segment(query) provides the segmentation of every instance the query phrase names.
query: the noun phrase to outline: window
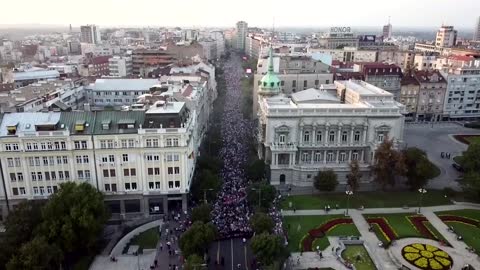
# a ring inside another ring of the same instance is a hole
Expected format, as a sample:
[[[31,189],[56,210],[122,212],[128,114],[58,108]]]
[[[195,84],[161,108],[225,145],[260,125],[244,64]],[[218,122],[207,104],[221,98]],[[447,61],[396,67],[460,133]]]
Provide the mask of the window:
[[[28,156],[29,166],[35,166],[34,158],[33,157],[29,157]]]
[[[123,154],[122,157],[123,162],[128,162],[128,154]]]
[[[168,147],[172,147],[173,143],[172,144],[172,139],[171,138],[167,138],[166,141],[166,146]]]
[[[179,146],[179,142],[178,138],[173,138],[173,146]]]
[[[103,177],[104,177],[108,178],[109,176],[109,170],[108,169],[104,169],[103,172]]]
[[[20,193],[20,195],[25,195],[26,193],[25,188],[24,187],[20,187],[19,189]]]
[[[341,152],[339,157],[339,161],[341,162],[345,162],[346,160],[346,153],[345,152]]]
[[[158,168],[154,168],[154,175],[160,175],[160,168],[156,167]]]
[[[7,166],[10,167],[14,167],[14,162],[13,158],[7,158]]]
[[[43,176],[41,172],[37,172],[37,180],[42,181],[43,180]]]
[[[307,87],[307,80],[304,80],[304,87]]]
[[[355,142],[359,142],[360,140],[360,131],[355,131],[354,136],[354,140]]]
[[[347,136],[347,131],[343,131],[342,134],[342,138],[341,136],[342,142],[346,143],[344,142],[347,142],[348,134]]]
[[[84,155],[83,158],[83,163],[87,163],[88,165],[89,161],[89,156],[88,155]]]
[[[13,195],[19,195],[18,188],[12,188],[12,191]]]
[[[110,169],[110,177],[116,177],[116,173],[115,169]]]
[[[31,175],[32,181],[36,181],[37,180],[37,176],[36,172],[31,172]]]
[[[180,188],[180,181],[175,181],[175,188]]]
[[[43,162],[43,165],[48,165],[49,164],[48,161],[48,157],[44,157],[42,158]]]
[[[111,188],[112,192],[117,192],[117,185],[115,184],[111,184]]]
[[[43,187],[38,188],[40,189],[40,194],[43,195],[45,194],[45,188]]]
[[[103,163],[107,163],[108,161],[108,157],[107,156],[103,156],[101,159]]]
[[[319,84],[319,80],[315,80],[315,86],[318,86]]]
[[[174,167],[174,173],[176,174],[180,174],[180,170],[179,167]]]
[[[330,131],[329,134],[329,142],[334,142],[335,140],[335,131]]]
[[[384,140],[384,133],[378,133],[377,136],[377,141],[379,142],[383,142]]]
[[[60,180],[63,180],[64,178],[64,172],[63,171],[59,171],[58,174]]]
[[[173,157],[174,161],[179,161],[179,154],[173,154]]]
[[[137,169],[134,168],[130,169],[130,176],[136,176],[136,170]]]
[[[314,156],[314,160],[315,162],[319,162],[322,161],[322,156],[321,152],[316,152]]]
[[[173,175],[173,167],[168,167],[167,170],[167,174],[169,175]]]
[[[105,184],[105,191],[108,191],[106,192],[110,191],[110,184]]]
[[[39,194],[39,190],[38,187],[33,187],[33,192],[36,196],[37,195]]]
[[[50,174],[52,180],[56,180],[56,172],[55,171],[51,171]]]
[[[24,180],[23,175],[24,174],[20,172],[18,173],[17,174],[17,179],[20,183],[21,182]]]
[[[150,191],[152,189],[154,189],[154,182],[149,182],[149,187]]]
[[[52,156],[48,157],[48,159],[50,161],[48,161],[50,165],[54,165],[55,163],[55,158]]]
[[[52,192],[52,187],[51,186],[47,186],[47,194],[51,194]]]
[[[303,140],[305,142],[309,142],[310,138],[310,132],[308,131],[304,131],[304,135]]]
[[[296,87],[296,80],[293,80],[292,83],[292,87]]]
[[[109,162],[113,162],[111,163],[115,162],[115,158],[114,155],[110,155],[108,156]]]
[[[168,188],[172,189],[174,185],[174,181],[168,181]]]
[[[130,183],[126,183],[124,184],[125,186],[125,190],[127,190],[127,191],[131,189]]]
[[[281,134],[280,136],[279,134],[279,143],[284,144],[286,141],[286,135],[285,134]]]
[[[26,143],[26,149],[28,150],[32,150],[32,143]]]
[[[45,172],[45,180],[49,181],[50,179],[50,173],[49,172]]]
[[[76,156],[76,163],[79,164],[83,163],[83,159],[82,156]]]
[[[62,158],[63,164],[68,164],[68,156],[63,156]]]
[[[316,134],[316,142],[320,143],[321,141],[322,143],[322,133],[321,131],[317,131]]]
[[[79,179],[83,179],[84,178],[84,174],[83,170],[78,170],[77,173]]]
[[[10,178],[11,182],[16,182],[16,174],[14,173],[10,173]]]
[[[133,182],[135,183],[131,183],[131,189],[133,190],[137,190],[137,183]]]
[[[60,145],[62,150],[65,150],[66,148],[66,142],[62,141],[61,140]]]
[[[355,151],[352,153],[352,160],[358,160],[358,157],[359,153]]]
[[[328,162],[332,162],[333,160],[333,154],[334,156],[333,152],[328,152],[326,157],[326,161]]]
[[[124,176],[130,176],[130,171],[131,170],[127,169],[122,170],[124,171]]]
[[[64,171],[64,175],[66,180],[69,180],[70,178],[70,176],[69,171]]]
[[[90,170],[86,170],[85,169],[84,174],[85,179],[90,179],[91,177]]]
[[[308,162],[309,160],[309,154],[305,152],[303,153],[302,154],[301,158],[303,162]]]

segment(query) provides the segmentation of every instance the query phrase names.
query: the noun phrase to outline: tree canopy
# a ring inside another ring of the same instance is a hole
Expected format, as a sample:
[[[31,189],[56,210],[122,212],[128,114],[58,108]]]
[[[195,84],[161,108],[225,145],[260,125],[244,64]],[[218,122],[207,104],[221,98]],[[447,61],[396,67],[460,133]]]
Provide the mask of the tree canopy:
[[[415,190],[426,185],[430,179],[431,179],[438,175],[437,170],[438,170],[434,164],[430,162],[425,152],[419,148],[413,147],[407,149],[403,152],[405,164],[406,171],[405,175],[407,179],[406,184],[413,190]]]
[[[250,244],[253,252],[255,256],[263,265],[267,266],[272,265],[276,261],[280,261],[287,257],[289,253],[284,245],[283,240],[281,236],[274,235],[266,233],[256,234],[252,239]]]
[[[188,256],[186,260],[185,266],[185,270],[196,270],[207,269],[207,267],[206,266],[202,266],[204,265],[204,261],[202,257],[196,254],[191,254],[193,255]]]
[[[329,169],[330,170],[323,171],[319,171],[317,175],[314,180],[314,186],[320,191],[334,191],[338,184],[337,176],[333,170]]]
[[[25,270],[36,269],[41,270],[58,269],[61,261],[62,261],[62,252],[57,246],[48,243],[45,237],[39,236],[28,242],[22,245],[17,255],[13,256],[6,266],[6,270]]]
[[[87,183],[77,184],[73,182],[68,182],[60,185],[60,190],[51,196],[44,208],[42,214],[44,219],[41,225],[42,235],[46,236],[47,240],[52,243],[57,245],[64,253],[70,253],[93,249],[94,248],[108,218],[108,214],[104,204],[102,193],[98,191],[91,185]]]
[[[179,243],[182,254],[186,257],[195,254],[202,256],[206,251],[209,245],[216,237],[216,229],[212,224],[208,223],[204,223],[200,221],[197,221],[192,224],[190,228],[181,235]]]
[[[347,173],[347,183],[350,188],[353,192],[356,192],[358,189],[360,180],[362,176],[361,172],[360,171],[359,164],[357,160],[355,160],[350,163],[350,171],[348,175]]]
[[[253,184],[248,188],[247,193],[247,198],[249,202],[252,206],[259,206],[266,209],[270,208],[276,196],[276,188],[271,185],[265,182],[259,182]],[[260,202],[259,204],[259,200],[261,200]]]
[[[405,174],[405,170],[404,158],[402,154],[398,151],[394,149],[393,144],[393,140],[386,139],[380,144],[375,152],[373,170],[375,177],[374,179],[384,190],[388,185],[393,186],[395,185],[396,176],[403,175]]]
[[[217,174],[213,173],[210,169],[204,169],[199,172],[199,174],[196,178],[192,184],[191,194],[196,201],[200,201],[204,200],[204,194],[206,196],[207,201],[213,201],[216,197],[217,192],[221,189],[221,181]]]
[[[262,180],[263,179],[265,175],[266,165],[263,159],[257,159],[254,161],[248,166],[246,171],[248,179],[254,182],[258,182]]]
[[[471,143],[470,143],[468,148],[467,151],[463,152],[463,155],[461,160],[461,164],[465,171],[480,171],[480,142],[475,141]]]
[[[265,232],[268,233],[272,233],[275,224],[273,220],[270,216],[266,214],[261,212],[257,212],[251,217],[250,222],[255,233],[260,234]]]
[[[211,209],[212,211],[211,205],[207,204],[202,204],[192,209],[191,220],[192,222],[199,221],[204,222],[202,223],[207,223],[209,222],[211,218],[210,217]]]

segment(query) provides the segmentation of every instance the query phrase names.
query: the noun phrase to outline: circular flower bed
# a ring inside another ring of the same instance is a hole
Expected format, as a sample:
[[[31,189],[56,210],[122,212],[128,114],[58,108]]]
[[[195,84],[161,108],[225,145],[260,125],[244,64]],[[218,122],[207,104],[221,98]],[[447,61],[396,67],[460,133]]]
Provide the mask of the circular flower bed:
[[[411,264],[420,269],[431,270],[445,270],[450,269],[453,264],[453,260],[448,253],[434,246],[426,244],[415,243],[410,245],[405,246],[402,250],[402,256]]]

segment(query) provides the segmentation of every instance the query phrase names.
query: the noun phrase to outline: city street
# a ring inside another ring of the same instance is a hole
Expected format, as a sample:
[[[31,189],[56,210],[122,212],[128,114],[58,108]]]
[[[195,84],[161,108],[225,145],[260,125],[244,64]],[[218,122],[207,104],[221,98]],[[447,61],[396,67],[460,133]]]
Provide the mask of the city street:
[[[467,149],[468,146],[455,140],[451,135],[462,134],[480,134],[480,130],[467,128],[455,123],[443,123],[430,124],[405,124],[405,135],[404,140],[407,147],[417,147],[425,151],[431,161],[439,167],[441,171],[441,175],[429,182],[427,188],[441,189],[445,187],[450,187],[455,189],[459,188],[458,182],[454,181],[461,175],[452,167],[453,157],[460,155]],[[451,159],[441,158],[441,152],[446,152],[451,153]]]
[[[250,250],[248,247],[249,243],[244,244],[241,238],[234,238],[213,243],[211,247],[209,253],[210,260],[209,269],[217,269],[221,270],[224,269],[228,270],[243,269],[251,269],[252,255]],[[221,264],[222,258],[224,259],[224,265]],[[240,264],[240,268],[238,267]]]

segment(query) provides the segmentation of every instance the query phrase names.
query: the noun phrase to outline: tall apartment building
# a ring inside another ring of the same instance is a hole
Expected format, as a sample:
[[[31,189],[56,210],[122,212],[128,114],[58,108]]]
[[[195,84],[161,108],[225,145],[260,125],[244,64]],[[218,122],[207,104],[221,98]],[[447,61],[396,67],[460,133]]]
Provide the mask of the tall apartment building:
[[[80,39],[82,43],[101,44],[101,39],[100,30],[99,26],[95,25],[84,25],[80,27],[81,32],[81,36]]]
[[[132,75],[132,59],[131,57],[121,56],[115,56],[109,59],[109,66],[110,76],[121,77],[126,77]]]
[[[444,113],[451,119],[459,120],[464,119],[480,119],[480,61],[476,61],[473,65],[452,69],[445,73],[442,73],[448,82],[444,105]]]
[[[314,178],[318,171],[330,169],[334,170],[340,183],[339,188],[345,189],[350,161],[358,160],[362,174],[361,185],[368,184],[370,168],[374,161],[374,153],[377,148],[387,137],[394,140],[396,146],[400,146],[403,140],[404,118],[404,106],[393,100],[393,95],[382,89],[361,81],[336,81],[333,87],[326,86],[319,89],[309,89],[294,93],[289,97],[274,94],[279,91],[278,86],[270,87],[269,82],[277,81],[270,76],[264,80],[265,86],[260,93],[258,110],[259,120],[258,132],[259,144],[259,156],[269,164],[270,172],[270,182],[275,185],[284,184],[290,184],[296,186],[313,186]]]
[[[437,32],[435,44],[436,47],[450,48],[456,45],[457,33],[453,26],[443,26],[443,24]]]
[[[447,82],[440,72],[435,70],[436,71],[415,71],[414,75],[419,84],[419,89],[417,101],[416,116],[416,120],[439,121],[443,119],[443,108],[447,86]]]
[[[133,51],[132,56],[132,71],[133,75],[142,77],[146,77],[147,73],[159,67],[166,66],[174,62],[175,62],[175,57],[169,53],[164,50],[146,49],[139,49]]]
[[[392,37],[392,26],[389,22],[388,24],[383,26],[383,39],[386,40],[391,39]]]
[[[335,49],[315,48],[311,47],[306,51],[310,54],[317,53],[329,55],[333,58],[331,59],[343,62],[376,62],[377,58],[377,51],[373,50],[360,50],[356,48],[352,47],[346,47],[339,49]]]
[[[216,41],[216,54],[217,52],[216,58],[221,58],[225,53],[225,39],[224,35],[222,31],[214,31],[210,32],[210,38]]]
[[[235,48],[239,50],[244,51],[245,49],[245,41],[247,37],[248,30],[248,26],[247,22],[243,21],[239,21],[236,25],[236,31],[235,44],[236,44]]]
[[[473,40],[476,41],[480,41],[480,16],[479,16],[476,21],[476,24],[474,30]]]

